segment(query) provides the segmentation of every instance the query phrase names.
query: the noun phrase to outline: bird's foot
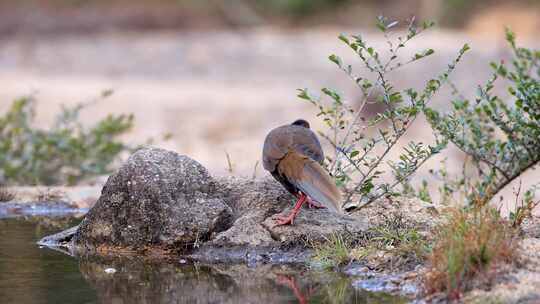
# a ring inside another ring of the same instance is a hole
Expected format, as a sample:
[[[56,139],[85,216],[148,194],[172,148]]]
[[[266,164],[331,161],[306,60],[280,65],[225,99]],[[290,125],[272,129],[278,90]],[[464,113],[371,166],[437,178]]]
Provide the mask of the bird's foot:
[[[291,226],[293,223],[294,219],[300,210],[303,204],[304,203],[305,203],[308,198],[305,194],[301,194],[298,200],[289,215],[285,217],[283,216],[277,216],[276,226],[286,225],[290,224]]]
[[[309,199],[307,200],[308,208],[312,209],[311,208],[319,209],[326,208],[323,205],[311,199]]]

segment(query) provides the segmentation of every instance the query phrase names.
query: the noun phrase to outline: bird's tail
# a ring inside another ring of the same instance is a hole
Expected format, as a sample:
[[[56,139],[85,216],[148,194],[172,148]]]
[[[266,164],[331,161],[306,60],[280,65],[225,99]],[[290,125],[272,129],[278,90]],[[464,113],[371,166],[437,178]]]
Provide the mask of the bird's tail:
[[[342,213],[340,204],[341,200],[341,193],[328,173],[322,168],[320,164],[306,156],[300,154],[295,151],[289,151],[281,161],[278,168],[281,173],[287,177],[288,181],[295,185],[301,191],[312,199],[320,203],[325,207],[332,211]]]
[[[296,185],[302,192],[306,194],[314,200],[320,203],[325,207],[330,210],[338,213],[342,213],[340,204],[341,202],[341,194],[335,183],[326,171],[316,162],[311,160],[305,161],[301,179],[296,181]]]

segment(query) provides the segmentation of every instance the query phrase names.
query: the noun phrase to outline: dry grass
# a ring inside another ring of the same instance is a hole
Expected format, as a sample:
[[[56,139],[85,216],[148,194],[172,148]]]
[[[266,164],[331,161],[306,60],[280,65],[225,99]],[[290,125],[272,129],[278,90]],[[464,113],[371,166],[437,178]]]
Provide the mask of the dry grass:
[[[459,299],[462,293],[475,287],[490,286],[494,281],[504,266],[515,263],[517,259],[517,244],[518,240],[516,230],[512,228],[510,223],[501,217],[499,211],[487,206],[470,209],[449,209],[448,214],[448,219],[436,228],[436,240],[431,254],[428,259],[428,270],[424,279],[424,289],[427,294],[442,292],[451,300]]]

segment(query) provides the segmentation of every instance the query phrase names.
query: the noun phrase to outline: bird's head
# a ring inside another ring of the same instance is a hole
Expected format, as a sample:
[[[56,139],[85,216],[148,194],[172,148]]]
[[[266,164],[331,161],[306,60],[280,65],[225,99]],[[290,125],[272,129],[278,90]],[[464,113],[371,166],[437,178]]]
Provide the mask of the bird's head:
[[[306,120],[302,119],[298,119],[294,121],[291,125],[295,125],[304,127],[309,129],[310,127],[310,125]]]

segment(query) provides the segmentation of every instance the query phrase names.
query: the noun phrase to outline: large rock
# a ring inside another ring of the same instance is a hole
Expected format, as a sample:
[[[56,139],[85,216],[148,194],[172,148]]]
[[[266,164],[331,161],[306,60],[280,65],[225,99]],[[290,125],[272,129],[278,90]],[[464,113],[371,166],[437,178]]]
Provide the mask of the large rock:
[[[335,214],[323,209],[312,209],[304,208],[295,219],[294,225],[282,226],[276,226],[276,216],[290,213],[296,199],[283,189],[281,185],[271,178],[260,179],[256,180],[234,177],[225,177],[217,179],[221,195],[234,210],[235,218],[233,225],[228,229],[214,235],[212,239],[205,243],[188,257],[198,261],[228,263],[247,262],[248,264],[265,263],[277,264],[304,263],[310,256],[311,252],[309,248],[311,244],[324,241],[336,234],[346,237],[353,237],[363,235],[368,229],[368,223],[363,218],[355,219],[348,216]]]
[[[111,176],[102,190],[102,195],[81,224],[74,238],[75,246],[91,249],[102,247],[126,248],[139,250],[153,247],[182,250],[190,248],[209,239],[212,234],[229,228],[232,218],[231,208],[220,198],[215,196],[216,190],[216,183],[204,167],[188,157],[160,149],[151,148],[140,150],[132,155],[119,171]]]

